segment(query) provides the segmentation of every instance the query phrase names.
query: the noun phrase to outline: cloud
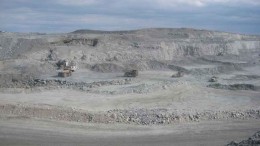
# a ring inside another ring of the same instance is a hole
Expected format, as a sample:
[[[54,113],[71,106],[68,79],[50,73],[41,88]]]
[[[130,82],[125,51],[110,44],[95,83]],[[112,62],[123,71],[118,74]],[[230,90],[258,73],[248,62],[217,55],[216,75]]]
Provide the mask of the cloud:
[[[113,30],[133,29],[140,28],[162,26],[164,22],[158,22],[151,18],[138,18],[128,17],[117,15],[113,15],[102,13],[104,14],[85,14],[84,12],[75,14],[73,12],[72,14],[68,13],[67,14],[50,12],[43,12],[35,10],[28,8],[17,8],[15,9],[11,9],[7,11],[5,15],[0,15],[0,20],[5,20],[5,23],[0,23],[0,27],[8,30],[9,28],[15,29],[12,31],[27,32],[68,32],[73,31],[77,29],[84,28],[92,29]]]
[[[0,30],[12,31],[16,31],[61,32],[65,32],[72,31],[76,29],[100,29],[104,30],[133,29],[151,27],[188,27],[210,29],[228,31],[232,31],[250,33],[260,33],[260,1],[258,0],[55,0],[57,1],[49,0],[40,1],[30,0],[1,0],[0,11]]]
[[[124,6],[124,5],[132,7],[132,6],[139,7],[145,7],[154,6],[152,7],[159,6],[165,8],[170,8],[174,7],[176,8],[179,6],[188,6],[201,7],[214,4],[236,5],[244,4],[249,5],[260,5],[260,1],[258,0],[141,0],[143,1],[137,0],[108,0],[110,1],[106,0],[57,0],[57,3],[62,5],[77,6],[85,6],[98,5],[102,5],[106,4],[107,5]]]
[[[249,5],[253,6],[260,5],[260,1],[258,0],[151,0],[151,2],[153,2],[158,5],[164,8],[177,8],[182,7],[180,8],[187,7],[203,7],[211,5],[221,5],[230,6],[245,5]]]
[[[58,4],[65,5],[70,5],[71,6],[72,5],[79,6],[92,5],[97,4],[101,1],[99,0],[58,0],[56,1]]]

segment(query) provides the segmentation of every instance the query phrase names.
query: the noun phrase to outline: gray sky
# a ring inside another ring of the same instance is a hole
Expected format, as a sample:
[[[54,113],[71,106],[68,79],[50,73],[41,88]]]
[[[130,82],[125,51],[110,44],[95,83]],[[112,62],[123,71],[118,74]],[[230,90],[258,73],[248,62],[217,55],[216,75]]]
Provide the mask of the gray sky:
[[[216,30],[252,34],[260,34],[260,0],[0,0],[0,30],[15,32],[70,32],[79,29],[117,30],[127,30],[132,29],[160,27],[175,28],[185,27]]]

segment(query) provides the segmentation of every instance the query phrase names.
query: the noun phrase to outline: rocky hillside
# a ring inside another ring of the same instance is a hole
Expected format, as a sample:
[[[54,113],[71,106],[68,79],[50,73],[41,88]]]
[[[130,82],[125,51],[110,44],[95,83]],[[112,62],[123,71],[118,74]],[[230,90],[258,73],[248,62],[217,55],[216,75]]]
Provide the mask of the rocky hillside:
[[[68,59],[77,61],[84,67],[90,67],[95,70],[100,71],[112,70],[117,71],[127,68],[136,68],[142,70],[156,68],[156,66],[162,66],[168,61],[176,60],[185,57],[198,57],[208,55],[218,56],[229,55],[244,55],[250,53],[259,53],[260,49],[260,36],[256,36],[236,34],[221,32],[190,29],[183,28],[181,29],[146,29],[130,31],[117,31],[113,32],[107,31],[79,30],[70,33],[60,34],[16,33],[0,32],[0,60],[13,59],[23,59],[41,62],[44,61],[55,61],[61,59]]]
[[[246,140],[244,140],[238,143],[233,141],[229,144],[226,146],[259,146],[260,144],[260,131],[258,131],[258,132],[254,134],[254,135],[250,137]]]

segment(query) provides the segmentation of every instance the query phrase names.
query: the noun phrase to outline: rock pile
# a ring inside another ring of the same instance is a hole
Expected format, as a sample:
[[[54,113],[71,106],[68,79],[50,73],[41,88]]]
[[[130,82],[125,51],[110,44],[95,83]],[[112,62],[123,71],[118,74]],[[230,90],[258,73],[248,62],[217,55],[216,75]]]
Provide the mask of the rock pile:
[[[258,132],[254,134],[254,135],[250,137],[246,140],[244,140],[238,143],[233,141],[226,146],[260,146],[260,131],[258,131]]]
[[[235,90],[257,90],[260,88],[256,86],[251,84],[239,84],[225,85],[217,83],[215,84],[211,84],[207,86],[209,87],[219,89]]]
[[[86,38],[66,38],[66,39],[59,41],[55,42],[51,42],[51,44],[59,45],[63,45],[65,44],[69,46],[78,45],[86,45],[94,47],[98,44],[98,39]]]
[[[40,87],[44,87],[48,89],[65,88],[73,89],[84,90],[87,88],[95,88],[103,86],[115,85],[119,85],[130,84],[132,80],[132,79],[113,80],[111,81],[102,81],[89,83],[81,82],[71,82],[64,80],[55,79],[51,80],[37,79],[32,79],[24,81],[16,80],[11,80],[13,81],[6,84],[0,84],[0,88],[27,88],[27,89],[31,88]]]
[[[115,115],[114,117],[117,117],[111,122],[128,123],[132,123],[141,125],[168,124],[179,122],[196,122],[202,120],[207,120],[226,119],[246,119],[250,118],[259,119],[260,117],[260,112],[259,110],[237,111],[216,111],[198,112],[193,114],[189,113],[184,113],[180,114],[176,112],[171,112],[166,109],[134,109],[132,110],[116,110],[108,111],[108,114]]]
[[[182,113],[182,114],[175,112],[171,112],[166,109],[136,109],[122,110],[116,109],[118,110],[112,110],[105,112],[97,112],[95,113],[81,110],[77,110],[70,108],[66,108],[50,106],[44,107],[40,106],[32,107],[20,104],[16,105],[11,105],[0,105],[0,113],[4,114],[21,115],[28,117],[34,117],[39,118],[60,120],[67,121],[85,122],[96,123],[123,123],[127,124],[148,125],[155,125],[170,124],[184,122],[196,122],[205,120],[228,119],[260,119],[260,110],[233,111],[221,111],[217,112],[213,111],[208,111],[197,113]],[[255,140],[255,138],[251,138],[249,142]],[[234,146],[233,144],[229,146]]]
[[[58,59],[57,50],[55,49],[51,49],[50,48],[49,53],[46,60],[53,61],[59,60]]]

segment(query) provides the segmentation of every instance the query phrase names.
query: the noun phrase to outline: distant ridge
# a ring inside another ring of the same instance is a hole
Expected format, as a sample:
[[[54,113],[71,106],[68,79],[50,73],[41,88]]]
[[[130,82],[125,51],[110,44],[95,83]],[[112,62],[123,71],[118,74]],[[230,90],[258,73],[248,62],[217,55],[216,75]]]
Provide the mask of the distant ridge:
[[[99,30],[81,29],[71,32],[69,33],[78,34],[87,34],[85,33],[94,34],[127,34],[139,32],[146,31],[146,32],[153,31],[173,31],[178,32],[182,31],[187,32],[199,32],[204,33],[202,32],[219,33],[237,34],[241,35],[252,36],[254,36],[259,37],[260,35],[256,34],[247,34],[236,32],[229,32],[217,30],[198,29],[196,29],[198,28],[142,28],[142,29],[124,30],[109,31]]]
[[[193,28],[142,28],[144,29],[140,29],[126,30],[111,31],[95,30],[85,29],[81,29],[71,32],[72,33],[84,33],[101,34],[105,34],[103,33],[109,34],[113,34],[128,33],[132,33],[140,31],[150,31],[155,30],[160,31],[164,30],[165,32],[165,30],[174,31],[184,31],[182,30],[191,31],[203,31],[216,32],[212,30],[195,29]]]
[[[108,34],[115,34],[126,33],[130,33],[135,32],[135,30],[123,31],[109,31],[95,30],[84,29],[80,29],[72,32],[70,33],[85,33],[100,34],[105,34],[103,33]]]
[[[133,33],[138,31],[142,31],[157,30],[159,31],[164,30],[187,30],[191,31],[189,30],[198,31],[210,31],[215,32],[211,30],[193,29],[195,28],[144,28],[140,29],[126,30],[121,30],[109,31],[99,30],[83,29],[76,30],[70,33],[86,33],[101,34],[101,33],[104,34],[102,33],[112,34],[127,33]]]

